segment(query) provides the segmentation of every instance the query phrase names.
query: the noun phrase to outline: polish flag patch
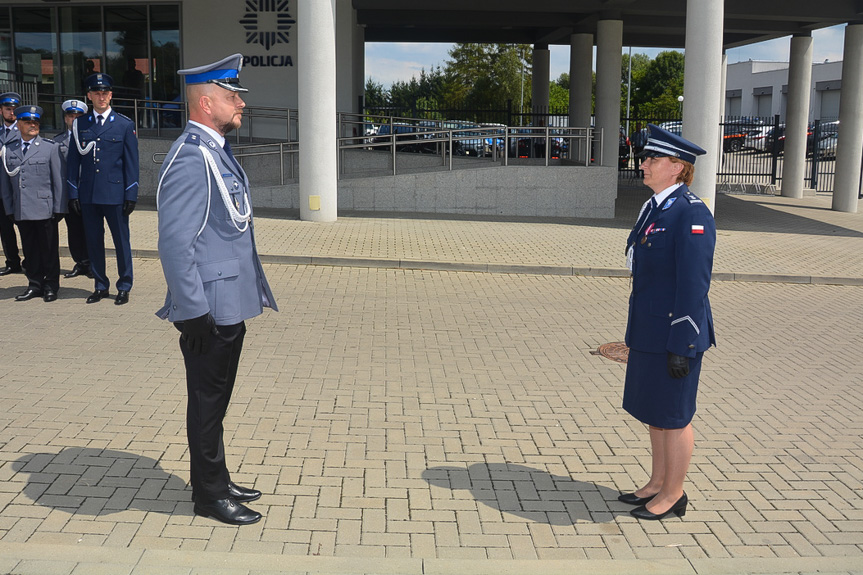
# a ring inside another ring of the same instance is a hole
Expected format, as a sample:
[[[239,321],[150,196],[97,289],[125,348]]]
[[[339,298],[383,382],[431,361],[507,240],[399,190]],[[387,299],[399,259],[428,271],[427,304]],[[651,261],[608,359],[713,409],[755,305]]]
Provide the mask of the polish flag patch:
[[[704,226],[702,225],[692,225],[691,228],[691,234],[704,234]]]

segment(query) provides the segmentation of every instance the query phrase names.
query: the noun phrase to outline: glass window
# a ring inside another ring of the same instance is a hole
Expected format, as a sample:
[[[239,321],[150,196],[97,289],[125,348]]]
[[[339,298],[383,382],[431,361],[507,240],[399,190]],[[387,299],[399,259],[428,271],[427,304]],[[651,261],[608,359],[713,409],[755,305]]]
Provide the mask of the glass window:
[[[39,93],[55,94],[55,81],[54,58],[56,51],[56,35],[51,31],[57,29],[53,16],[56,12],[50,8],[14,8],[14,20],[15,24],[14,39],[16,50],[16,71],[23,75],[23,81],[37,81]]]
[[[114,99],[127,100],[149,98],[149,81],[150,69],[148,57],[149,39],[148,41],[147,9],[146,5],[123,5],[119,6],[105,7],[105,22],[106,62],[107,72],[114,80]]]
[[[0,80],[14,80],[14,71],[15,67],[12,58],[12,36],[11,32],[9,8],[3,6],[0,10]]]
[[[60,94],[84,98],[86,91],[84,80],[90,75],[102,71],[102,34],[101,9],[97,6],[90,7],[59,7],[60,37],[60,61],[61,71]]]
[[[179,6],[156,5],[150,7],[151,37],[150,35],[152,60],[151,77],[153,100],[165,102],[179,102],[183,99],[180,92],[180,82],[176,72],[180,67],[180,45]],[[167,104],[160,107],[158,122],[163,127],[182,127],[181,104]]]

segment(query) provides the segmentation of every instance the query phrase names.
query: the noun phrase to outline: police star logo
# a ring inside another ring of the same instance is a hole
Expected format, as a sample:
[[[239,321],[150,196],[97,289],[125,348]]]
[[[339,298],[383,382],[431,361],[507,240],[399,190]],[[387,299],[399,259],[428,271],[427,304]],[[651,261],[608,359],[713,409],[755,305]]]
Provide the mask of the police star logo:
[[[289,0],[245,0],[246,12],[240,23],[246,31],[246,44],[260,44],[267,50],[277,44],[290,42],[289,30],[296,21],[289,13]]]

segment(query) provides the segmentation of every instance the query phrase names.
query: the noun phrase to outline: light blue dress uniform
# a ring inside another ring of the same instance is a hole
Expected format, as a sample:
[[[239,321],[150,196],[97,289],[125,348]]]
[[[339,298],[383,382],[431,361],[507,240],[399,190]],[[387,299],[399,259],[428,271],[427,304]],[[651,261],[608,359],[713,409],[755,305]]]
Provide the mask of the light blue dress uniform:
[[[217,327],[209,336],[210,345],[198,352],[189,348],[182,335],[179,341],[185,364],[188,399],[186,418],[190,463],[190,482],[195,502],[195,513],[209,516],[216,512],[206,507],[229,499],[231,482],[225,459],[223,422],[232,394],[246,330],[244,321],[260,314],[265,306],[277,310],[275,299],[265,276],[256,248],[248,178],[227,147],[223,149],[224,138],[215,130],[190,122],[168,152],[161,170],[157,194],[159,254],[168,289],[164,305],[156,316],[174,322],[178,330],[184,331],[187,321],[211,315]],[[237,54],[213,64],[179,72],[189,84],[211,83],[231,92],[247,91],[239,84],[238,75],[243,56]],[[261,519],[259,514],[250,511],[243,521],[252,522]],[[224,522],[233,522],[232,518],[215,516]]]
[[[244,171],[206,131],[190,123],[168,153],[161,171],[158,198],[158,249],[168,289],[164,307],[157,312],[158,317],[176,322],[211,313],[217,325],[235,324],[259,315],[265,307],[277,308],[257,252],[248,194],[249,183]],[[217,179],[224,184],[236,213],[249,213],[249,221],[241,223],[234,221],[220,193]],[[201,151],[202,146],[214,160],[217,171],[211,172]]]
[[[687,426],[694,415],[702,355],[715,341],[712,315],[708,297],[716,238],[715,218],[705,204],[683,183],[657,206],[646,205],[627,240],[627,247],[632,253],[632,288],[625,342],[630,349],[622,407],[638,420],[658,428],[677,429]],[[696,156],[705,153],[699,146],[650,124],[650,137],[641,155],[656,157],[676,157],[694,164]],[[674,379],[667,372],[668,352],[689,358],[690,372],[685,378]]]
[[[104,239],[104,223],[107,223],[112,235],[116,252],[119,278],[116,283],[117,290],[130,291],[133,282],[129,224],[129,217],[122,214],[124,201],[137,202],[139,171],[138,141],[134,121],[111,109],[101,127],[97,122],[95,112],[79,117],[74,124],[67,160],[68,199],[79,200],[85,227],[89,257],[97,290],[108,290],[109,283],[106,273]],[[95,74],[87,78],[88,90],[111,88],[112,80],[108,74]]]
[[[0,201],[0,240],[5,256],[5,264],[4,273],[13,270],[21,271],[21,259],[19,255],[18,241],[14,224],[8,220],[5,209]],[[20,141],[20,133],[17,126],[17,120],[9,126],[5,126],[5,121],[0,120],[0,150],[7,142]],[[0,106],[19,106],[22,97],[17,92],[7,92],[0,95]]]
[[[56,293],[59,288],[59,254],[57,218],[66,211],[65,187],[59,145],[38,135],[25,144],[19,139],[6,144],[0,164],[0,192],[6,213],[13,215],[20,232],[24,254],[27,260],[26,273],[31,288],[40,292],[49,289]],[[15,110],[19,120],[40,120],[43,110],[37,106],[22,106]]]

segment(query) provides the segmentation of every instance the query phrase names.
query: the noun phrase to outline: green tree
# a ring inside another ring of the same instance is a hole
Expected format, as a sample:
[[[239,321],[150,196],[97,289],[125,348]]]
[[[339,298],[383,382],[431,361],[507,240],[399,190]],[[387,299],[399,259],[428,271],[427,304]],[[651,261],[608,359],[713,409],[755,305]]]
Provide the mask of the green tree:
[[[649,118],[671,118],[678,117],[680,111],[677,97],[683,94],[684,72],[684,55],[676,51],[665,51],[660,53],[651,61],[637,81],[633,77],[633,84],[636,96],[633,100],[633,107],[634,115]]]
[[[531,45],[517,44],[468,44],[462,43],[454,46],[449,52],[450,59],[446,63],[447,74],[454,85],[453,94],[464,95],[463,106],[472,108],[505,107],[508,100],[512,101],[517,109],[521,102],[523,89],[525,107],[529,104],[531,88],[532,50]]]
[[[569,73],[562,73],[557,80],[550,83],[549,98],[549,109],[558,111],[563,110],[567,110],[569,106],[570,93],[569,86]]]
[[[368,78],[365,85],[364,95],[365,97],[365,107],[381,107],[390,105],[390,99],[388,91],[383,86],[381,83],[377,82],[371,78]]]
[[[632,115],[638,92],[640,88],[640,83],[644,77],[651,63],[651,59],[646,54],[640,53],[632,54],[631,61],[632,61],[631,74],[630,107],[630,115]],[[623,54],[622,58],[621,75],[621,118],[627,117],[627,111],[626,107],[627,99],[627,91],[630,86],[630,67],[629,69],[630,58],[630,54]]]

